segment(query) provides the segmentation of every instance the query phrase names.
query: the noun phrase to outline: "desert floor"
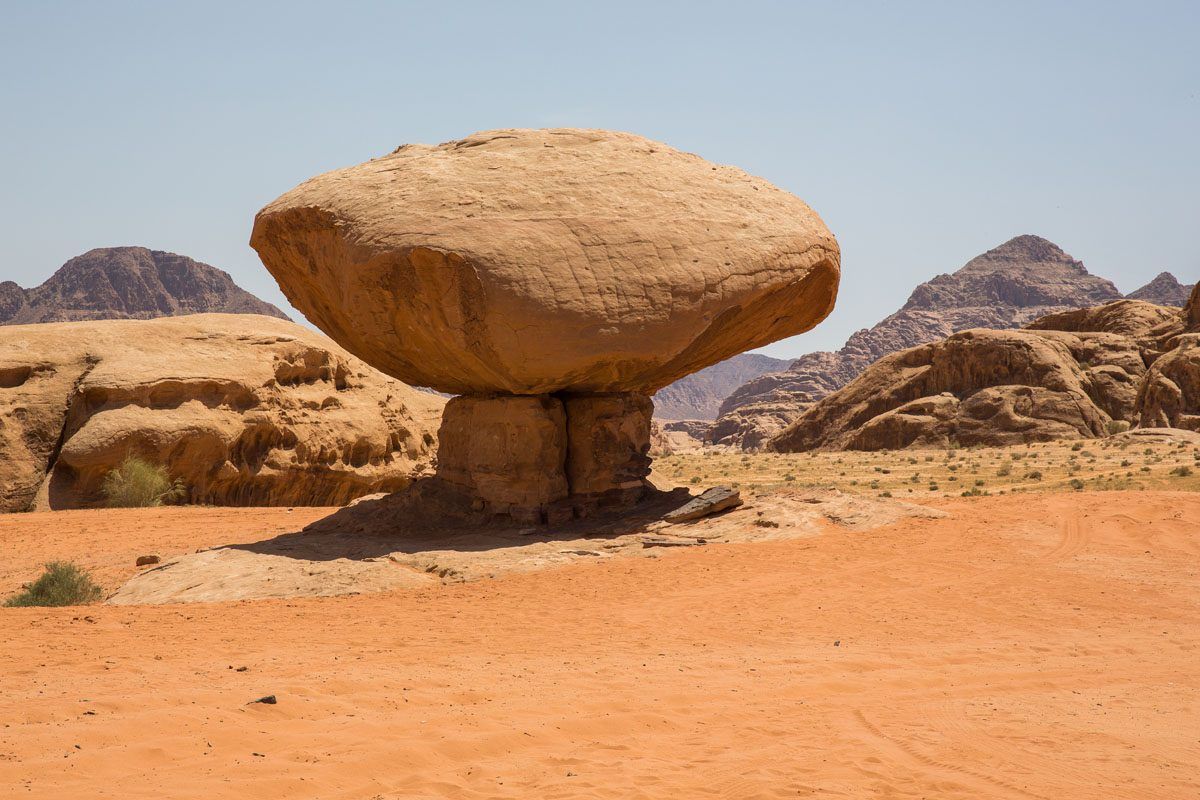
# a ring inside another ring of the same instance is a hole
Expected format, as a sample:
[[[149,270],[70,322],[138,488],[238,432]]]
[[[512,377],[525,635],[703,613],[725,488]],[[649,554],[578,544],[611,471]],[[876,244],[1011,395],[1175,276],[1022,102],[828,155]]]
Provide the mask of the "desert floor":
[[[922,500],[951,513],[942,519],[909,519],[862,532],[825,524],[811,537],[669,549],[654,557],[582,561],[540,571],[359,596],[176,605],[0,610],[0,796],[35,798],[866,798],[1196,798],[1200,791],[1200,499],[1196,492],[1069,492]],[[46,558],[69,557],[89,566],[110,589],[133,572],[132,559],[141,552],[170,553],[289,530],[328,509],[182,509],[16,514],[0,524],[1,588],[10,592]],[[277,705],[247,704],[272,693]]]
[[[940,450],[918,449],[866,452],[855,451],[751,454],[710,448],[656,458],[652,477],[657,485],[701,487],[718,483],[732,484],[749,494],[782,486],[829,486],[857,494],[890,496],[905,500],[968,495],[978,496],[1027,492],[1096,490],[1103,491],[1156,489],[1200,491],[1200,447],[1185,441],[1134,441],[1117,438],[1039,443],[1006,447],[977,447]]]

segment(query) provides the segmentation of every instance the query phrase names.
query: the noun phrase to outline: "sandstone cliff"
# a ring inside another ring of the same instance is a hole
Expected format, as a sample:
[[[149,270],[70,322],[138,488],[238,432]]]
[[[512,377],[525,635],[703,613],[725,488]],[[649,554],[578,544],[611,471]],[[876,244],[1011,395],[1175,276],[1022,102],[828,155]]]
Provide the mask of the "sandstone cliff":
[[[163,464],[187,485],[189,502],[223,505],[338,505],[365,493],[403,489],[416,474],[433,466],[437,420],[445,401],[380,374],[322,336],[285,320],[254,315],[203,314],[144,321],[100,321],[0,327],[0,509],[8,511],[100,505],[99,487],[104,475],[131,454]]]
[[[1064,438],[1095,438],[1129,425],[1200,429],[1200,291],[1194,291],[1189,306],[1183,310],[1130,300],[1048,315],[1019,330],[973,329],[882,357],[846,386],[810,406],[788,428],[768,442],[768,449],[783,451],[822,449],[883,449],[1013,444]]]
[[[1011,329],[1020,327],[1048,313],[1116,300],[1122,295],[1110,281],[1089,274],[1082,264],[1053,243],[1036,236],[1023,234],[971,260],[953,274],[942,274],[916,288],[902,308],[871,328],[857,331],[838,352],[811,353],[798,359],[784,372],[764,376],[732,393],[722,405],[709,439],[753,450],[796,418],[811,403],[846,385],[877,359],[900,350],[941,339],[955,332],[972,328]]]
[[[143,319],[199,313],[229,313],[258,314],[287,319],[286,315],[274,306],[258,299],[235,284],[227,273],[184,256],[140,247],[97,248],[68,261],[44,283],[32,289],[24,289],[11,281],[0,282],[0,324],[12,325],[33,323],[109,319]]]

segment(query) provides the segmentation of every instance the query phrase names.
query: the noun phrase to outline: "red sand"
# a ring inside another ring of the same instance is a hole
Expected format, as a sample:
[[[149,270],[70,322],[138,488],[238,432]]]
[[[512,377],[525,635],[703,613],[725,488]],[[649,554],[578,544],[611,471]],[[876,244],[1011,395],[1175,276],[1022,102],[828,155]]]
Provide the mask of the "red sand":
[[[834,528],[808,539],[666,551],[660,558],[612,560],[476,582],[357,597],[167,606],[0,610],[0,796],[7,798],[834,798],[1196,798],[1200,792],[1200,495],[1150,492],[1013,496],[947,501],[948,520],[910,520],[863,533]],[[110,587],[129,573],[136,554],[260,538],[324,512],[274,509],[169,509],[15,515],[0,523],[4,590],[11,590],[48,558],[65,556],[95,568]],[[278,705],[246,705],[270,693]]]

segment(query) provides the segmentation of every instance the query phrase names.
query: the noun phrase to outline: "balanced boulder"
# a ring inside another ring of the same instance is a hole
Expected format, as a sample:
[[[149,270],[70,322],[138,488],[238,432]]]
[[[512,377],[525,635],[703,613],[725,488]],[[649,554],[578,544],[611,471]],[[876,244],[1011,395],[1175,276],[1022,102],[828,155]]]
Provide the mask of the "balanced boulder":
[[[499,513],[534,516],[571,497],[636,497],[648,468],[650,394],[684,375],[816,325],[833,308],[839,276],[839,246],[816,214],[799,199],[759,178],[637,136],[598,130],[495,130],[437,146],[407,145],[384,157],[313,178],[268,205],[256,217],[251,243],[293,304],[349,351],[400,380],[472,398],[448,407],[442,437],[461,438],[439,456],[439,473]],[[481,423],[462,432],[447,429],[474,421]],[[513,485],[502,489],[496,476],[506,476]]]

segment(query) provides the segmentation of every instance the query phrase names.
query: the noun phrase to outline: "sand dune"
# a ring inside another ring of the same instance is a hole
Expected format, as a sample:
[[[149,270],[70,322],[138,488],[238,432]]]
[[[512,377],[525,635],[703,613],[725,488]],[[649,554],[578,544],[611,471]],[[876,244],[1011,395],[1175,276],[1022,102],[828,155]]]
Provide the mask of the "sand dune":
[[[208,604],[0,610],[0,796],[39,798],[954,798],[1192,798],[1200,796],[1200,598],[1200,496],[1188,492],[1027,495],[934,501],[950,518],[909,520],[863,532],[829,525],[808,538],[666,550],[656,558],[609,559],[477,581],[358,596]],[[321,510],[220,510],[170,510],[150,512],[80,512],[12,517],[0,529],[3,589],[12,589],[38,560],[77,553],[112,587],[132,572],[132,556],[148,549],[176,552],[294,529],[297,513],[319,517]],[[246,704],[270,693],[277,705]]]

